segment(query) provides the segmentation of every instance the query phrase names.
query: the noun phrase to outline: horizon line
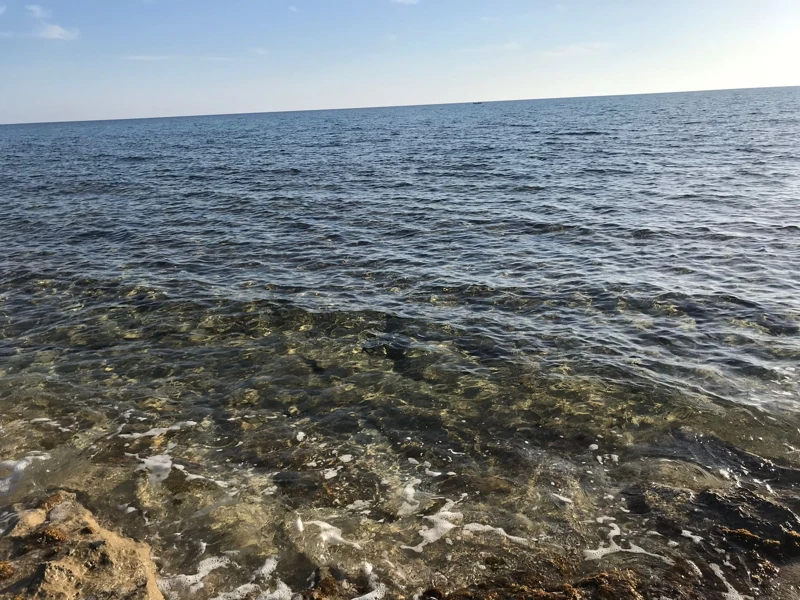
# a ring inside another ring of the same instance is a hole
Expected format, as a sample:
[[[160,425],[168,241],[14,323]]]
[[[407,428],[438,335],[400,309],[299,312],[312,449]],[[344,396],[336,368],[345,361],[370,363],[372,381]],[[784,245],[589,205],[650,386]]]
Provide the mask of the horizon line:
[[[570,96],[545,96],[533,98],[516,98],[500,100],[468,100],[452,102],[386,105],[350,106],[306,109],[294,109],[221,113],[207,113],[137,117],[125,117],[90,119],[72,119],[53,121],[27,121],[0,123],[0,127],[6,127],[32,125],[43,125],[93,123],[124,121],[139,121],[161,119],[172,119],[280,114],[333,111],[364,110],[444,106],[453,106],[465,104],[489,104],[509,102],[529,102],[549,100],[561,100],[661,95],[737,91],[800,88],[799,84],[797,85],[760,86],[727,88],[680,90],[656,92],[644,92],[613,94],[593,94]]]

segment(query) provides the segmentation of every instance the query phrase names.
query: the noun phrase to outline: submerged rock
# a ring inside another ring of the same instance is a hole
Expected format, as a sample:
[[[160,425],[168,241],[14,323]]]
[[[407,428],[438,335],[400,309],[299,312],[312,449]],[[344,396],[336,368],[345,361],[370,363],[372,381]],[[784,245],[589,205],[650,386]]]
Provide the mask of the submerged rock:
[[[584,578],[572,584],[567,583],[556,586],[544,586],[538,581],[523,574],[519,574],[507,580],[480,586],[470,589],[463,589],[447,594],[435,589],[428,590],[421,595],[422,600],[593,600],[644,600],[644,596],[640,593],[640,580],[634,572],[627,570],[614,570],[599,573]]]
[[[149,546],[122,536],[101,526],[92,514],[78,502],[73,493],[58,492],[46,498],[35,509],[19,505],[13,506],[17,516],[0,538],[0,597],[21,598],[29,597],[68,600],[83,598],[101,598],[109,600],[164,600],[156,584],[156,569],[151,559]]]

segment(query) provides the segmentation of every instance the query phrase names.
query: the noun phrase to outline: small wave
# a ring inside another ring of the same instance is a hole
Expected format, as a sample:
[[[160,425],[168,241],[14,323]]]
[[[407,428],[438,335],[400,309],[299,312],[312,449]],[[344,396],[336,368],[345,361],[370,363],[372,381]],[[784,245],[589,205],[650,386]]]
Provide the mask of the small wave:
[[[625,169],[599,168],[587,168],[581,171],[586,174],[598,175],[596,174],[605,175],[631,175],[635,174],[635,171]]]
[[[512,123],[503,125],[506,127],[521,129],[526,129],[531,130],[527,133],[533,134],[537,134],[541,133],[541,129],[537,129],[535,125],[526,124]]]
[[[596,136],[607,135],[603,132],[590,130],[588,131],[560,132],[555,133],[552,135],[563,136],[575,136],[579,137]]]
[[[510,188],[511,191],[518,192],[537,192],[546,190],[547,188],[543,186],[535,185],[518,185]]]
[[[149,161],[156,160],[157,157],[151,156],[133,155],[125,156],[119,157],[119,160],[126,162],[145,162]]]
[[[796,335],[800,330],[800,324],[785,318],[776,315],[762,314],[757,317],[755,322],[769,331],[773,335]]]

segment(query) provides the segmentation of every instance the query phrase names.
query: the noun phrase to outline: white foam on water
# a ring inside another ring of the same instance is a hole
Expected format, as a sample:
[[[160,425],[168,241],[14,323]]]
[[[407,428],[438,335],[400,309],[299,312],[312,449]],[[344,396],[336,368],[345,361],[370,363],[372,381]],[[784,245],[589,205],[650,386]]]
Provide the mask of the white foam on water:
[[[419,479],[415,478],[412,479],[404,486],[400,492],[403,502],[397,513],[399,517],[408,516],[414,514],[419,510],[421,503],[416,498],[417,491],[414,487],[423,482]]]
[[[564,503],[569,504],[573,504],[574,502],[573,500],[565,496],[559,494],[553,493],[552,492],[552,496],[558,500]]]
[[[143,464],[138,470],[146,470],[148,473],[148,479],[151,485],[156,485],[164,481],[169,475],[173,466],[171,457],[167,454],[161,454],[139,459]]]
[[[368,578],[370,590],[372,591],[351,600],[381,600],[386,594],[387,589],[385,584],[379,582],[374,572],[374,568],[372,564],[366,561],[362,566],[362,573]]]
[[[437,541],[442,538],[453,529],[458,526],[457,524],[463,520],[463,514],[459,512],[452,512],[451,510],[456,502],[449,499],[444,506],[434,515],[426,516],[424,518],[432,523],[432,527],[427,527],[419,530],[419,534],[423,539],[417,546],[402,546],[402,548],[421,553],[426,546]]]
[[[255,598],[255,600],[291,600],[296,596],[289,586],[279,579],[275,579],[275,589],[265,591],[262,585],[267,585],[269,581],[273,579],[278,565],[278,560],[274,557],[269,557],[261,567],[255,571],[249,583],[244,584],[229,592],[225,592],[216,596],[211,600],[245,600],[245,598]],[[193,594],[195,590],[190,590]],[[254,596],[257,592],[259,596]]]
[[[123,439],[138,439],[146,437],[150,437],[155,438],[172,431],[179,431],[184,428],[196,426],[198,422],[192,421],[182,421],[184,422],[179,422],[169,427],[161,428],[154,428],[144,433],[118,434],[119,437]]]
[[[298,442],[302,442],[305,439],[306,435],[304,432],[300,431],[298,431],[295,437]]]
[[[415,502],[416,491],[415,486],[423,482],[419,479],[414,478],[410,480],[402,490],[402,495],[405,500],[409,502]]]
[[[52,419],[46,418],[36,418],[29,421],[29,423],[34,424],[44,425],[54,427],[58,429],[63,432],[67,432],[72,431],[72,428],[62,426],[60,423]]]
[[[328,480],[336,477],[339,473],[342,468],[341,466],[337,466],[337,467],[324,470],[323,473],[324,479]]]
[[[648,535],[656,537],[665,537],[657,531],[655,530],[649,530],[645,533]]]
[[[348,463],[352,461],[353,457],[349,454],[344,454],[339,457],[339,460],[344,463]]]
[[[521,537],[509,535],[503,528],[497,528],[487,525],[476,523],[470,523],[463,526],[463,531],[471,533],[478,532],[490,532],[498,534],[512,542],[525,546],[530,546],[530,540]]]
[[[419,509],[420,505],[418,502],[414,504],[410,504],[404,501],[403,503],[397,512],[397,515],[401,517],[408,516],[416,513]]]
[[[686,538],[690,539],[695,543],[699,543],[703,541],[703,539],[701,536],[693,534],[691,531],[687,530],[682,530],[681,535]]]
[[[192,474],[184,471],[185,476],[187,481],[198,480],[203,480],[208,481],[215,484],[221,488],[228,488],[229,484],[223,481],[219,480],[212,479],[204,476]]]
[[[203,480],[208,481],[215,484],[221,488],[225,489],[229,487],[229,484],[223,481],[219,480],[212,479],[204,476],[192,474],[187,471],[185,466],[176,464],[173,464],[172,467],[182,472],[185,476],[187,481],[198,480]]]
[[[702,578],[703,574],[699,567],[693,561],[686,559],[685,559],[687,564],[691,567],[695,574]]]
[[[253,580],[269,580],[277,569],[278,562],[275,557],[268,557],[262,567],[261,567],[254,573]]]
[[[720,579],[727,589],[727,592],[723,592],[723,597],[726,600],[754,600],[753,597],[740,594],[725,578],[722,569],[719,565],[710,562],[710,566],[715,575]]]
[[[616,520],[614,517],[606,516],[601,516],[596,518],[596,522],[600,524],[602,524],[607,521],[612,522]]]
[[[203,580],[213,571],[220,568],[227,567],[230,563],[230,559],[223,557],[215,557],[205,559],[198,564],[197,571],[195,575],[177,575],[172,577],[162,578],[158,580],[159,589],[165,594],[175,589],[188,591],[191,594],[195,594],[205,586]]]
[[[340,545],[348,545],[362,551],[362,547],[358,543],[347,540],[342,537],[342,530],[325,522],[315,520],[313,521],[307,521],[306,524],[311,525],[316,525],[320,530],[319,536],[322,542],[326,544]]]
[[[0,479],[0,495],[7,495],[14,491],[22,479],[24,471],[36,460],[42,461],[51,459],[50,454],[38,452],[34,452],[17,461],[7,460],[0,463],[0,469],[11,471],[10,475],[4,478]]]
[[[278,580],[276,583],[276,589],[270,592],[265,592],[259,595],[255,600],[293,600],[294,595],[290,587],[282,581]]]
[[[252,583],[246,583],[229,592],[225,592],[213,597],[212,600],[244,600],[249,595],[255,592],[261,592],[261,587]]]
[[[369,501],[365,500],[356,500],[350,504],[345,507],[346,510],[355,511],[364,511],[365,509],[369,509],[371,505]]]
[[[619,527],[616,523],[611,523],[611,530],[608,536],[608,546],[601,545],[596,549],[585,549],[583,552],[585,560],[589,561],[594,560],[601,560],[604,556],[616,553],[624,553],[641,554],[660,559],[669,565],[673,565],[675,561],[665,556],[651,553],[630,542],[630,548],[623,548],[616,542],[615,538],[621,535],[621,531]]]

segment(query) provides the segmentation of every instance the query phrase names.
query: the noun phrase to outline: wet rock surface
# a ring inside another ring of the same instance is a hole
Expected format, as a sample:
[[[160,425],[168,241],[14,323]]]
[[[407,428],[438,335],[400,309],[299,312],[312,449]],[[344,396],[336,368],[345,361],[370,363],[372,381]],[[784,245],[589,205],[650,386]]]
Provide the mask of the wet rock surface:
[[[164,600],[157,586],[155,566],[150,557],[150,546],[124,537],[100,525],[94,516],[78,501],[73,493],[58,491],[40,500],[5,508],[3,512],[5,527],[0,538],[0,598],[33,598],[67,600],[90,598],[110,600]]]

